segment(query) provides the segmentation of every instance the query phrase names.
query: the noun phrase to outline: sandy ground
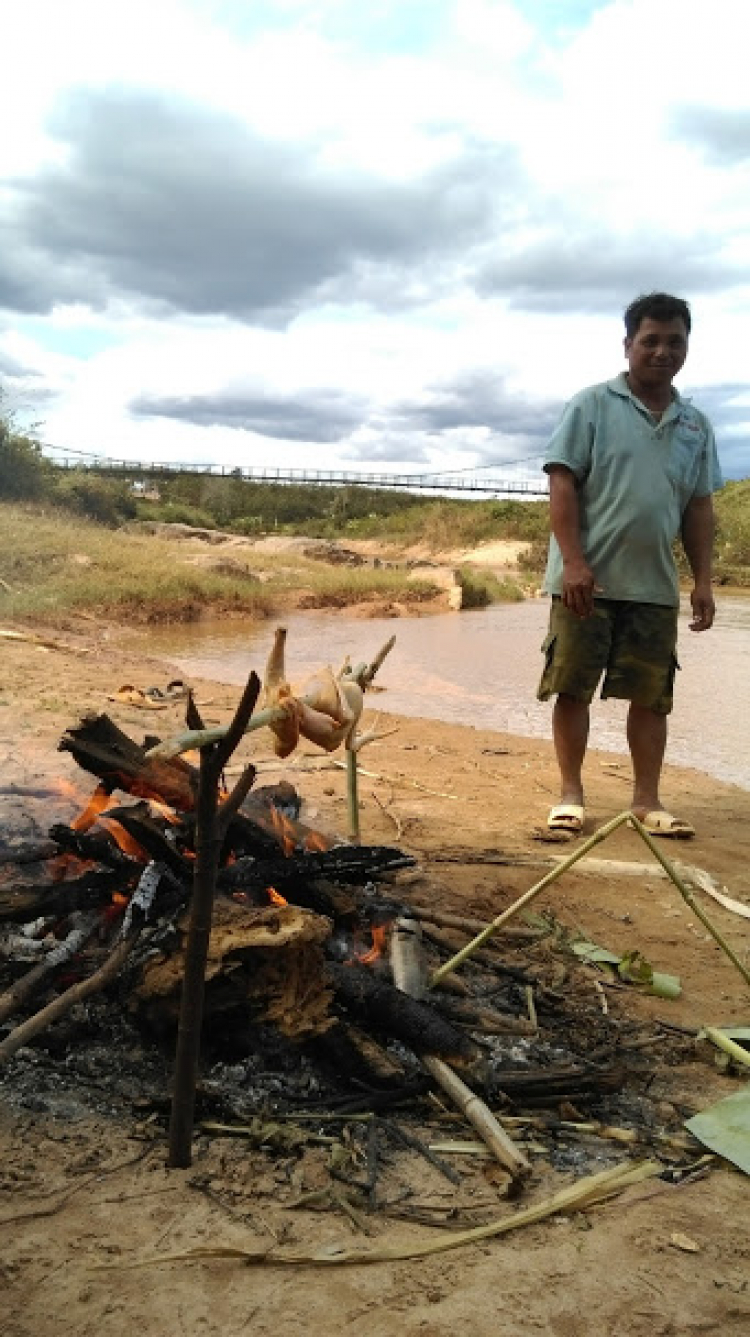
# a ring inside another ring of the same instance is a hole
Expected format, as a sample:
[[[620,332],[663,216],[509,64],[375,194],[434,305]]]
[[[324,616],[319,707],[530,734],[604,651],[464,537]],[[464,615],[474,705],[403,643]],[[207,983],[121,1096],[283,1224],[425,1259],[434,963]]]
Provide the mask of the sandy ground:
[[[235,1142],[200,1139],[191,1171],[167,1171],[162,1136],[133,1119],[64,1121],[17,1110],[0,1096],[0,1273],[5,1283],[3,1337],[142,1334],[237,1337],[245,1333],[408,1335],[412,1337],[545,1333],[560,1337],[679,1337],[696,1332],[738,1337],[750,1327],[750,1247],[747,1177],[720,1163],[705,1178],[675,1186],[655,1179],[588,1213],[556,1218],[499,1238],[416,1261],[329,1268],[249,1266],[232,1259],[128,1269],[129,1262],[210,1244],[266,1249],[273,1240],[311,1247],[331,1242],[362,1243],[345,1216],[288,1209],[294,1195],[321,1182],[320,1161],[287,1162]],[[362,836],[369,843],[398,844],[418,858],[417,870],[404,878],[403,894],[476,919],[490,920],[543,873],[492,861],[499,856],[548,857],[557,850],[533,838],[555,796],[555,765],[548,743],[417,720],[393,720],[398,731],[362,753]],[[141,656],[120,649],[117,631],[80,620],[54,632],[55,648],[0,640],[0,797],[6,830],[44,820],[30,791],[62,773],[80,788],[72,761],[55,750],[63,730],[88,711],[107,710],[132,735],[175,733],[181,722],[181,707],[151,713],[107,700],[123,683],[167,685],[172,667],[149,658],[146,633]],[[637,1020],[660,1017],[696,1031],[704,1023],[749,1022],[750,1002],[741,980],[667,882],[651,875],[628,879],[570,871],[535,903],[614,950],[639,947],[653,963],[682,977],[682,998],[669,1003],[628,990],[610,992],[609,1006]],[[736,898],[750,904],[750,794],[692,771],[667,770],[665,797],[698,828],[696,840],[666,851],[708,870]],[[658,1045],[642,1059],[668,1126],[738,1088],[738,1079],[721,1075],[705,1049],[688,1041],[665,1062]],[[304,819],[328,831],[344,831],[343,774],[307,758],[268,771],[269,778],[290,778],[305,796]],[[628,805],[627,767],[615,758],[593,755],[588,760],[589,827],[592,831]],[[516,1211],[504,1198],[504,1178],[481,1168],[467,1171],[467,1192],[483,1194],[484,1220]],[[445,1238],[446,1231],[375,1216],[367,1244]],[[197,682],[197,696],[207,719],[227,722],[237,701],[236,689]],[[706,901],[709,912],[746,962],[750,959],[750,924]],[[636,835],[621,828],[595,854],[620,861],[650,858]],[[553,1171],[540,1155],[527,1199],[539,1201],[575,1177]],[[465,1199],[443,1179],[429,1179],[421,1192]],[[268,761],[268,744],[257,734],[241,754]],[[71,809],[48,798],[45,814],[68,821]]]

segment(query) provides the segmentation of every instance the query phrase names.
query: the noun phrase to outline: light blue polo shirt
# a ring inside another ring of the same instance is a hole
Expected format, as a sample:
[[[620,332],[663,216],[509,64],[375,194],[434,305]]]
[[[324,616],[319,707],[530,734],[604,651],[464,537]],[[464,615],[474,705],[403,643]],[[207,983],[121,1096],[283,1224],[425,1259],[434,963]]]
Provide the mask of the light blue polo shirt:
[[[718,491],[722,482],[713,431],[706,417],[673,389],[673,401],[658,422],[630,390],[624,373],[612,380],[585,389],[570,401],[546,451],[544,469],[555,463],[567,466],[577,479],[583,552],[604,598],[678,606],[679,583],[671,545],[681,530],[682,517],[689,500]],[[557,541],[552,535],[543,589],[550,594],[562,594],[562,559]]]

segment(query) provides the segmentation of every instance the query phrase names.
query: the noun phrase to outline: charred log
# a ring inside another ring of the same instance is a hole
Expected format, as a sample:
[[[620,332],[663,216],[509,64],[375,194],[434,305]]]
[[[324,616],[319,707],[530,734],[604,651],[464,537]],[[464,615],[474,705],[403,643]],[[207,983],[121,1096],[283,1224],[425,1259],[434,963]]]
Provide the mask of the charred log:
[[[446,1021],[426,1003],[411,998],[386,981],[378,978],[370,970],[355,965],[343,966],[329,962],[327,968],[337,999],[353,1017],[383,1034],[399,1039],[418,1052],[435,1053],[465,1065],[477,1062],[478,1052],[470,1038]]]
[[[239,859],[235,864],[221,870],[218,880],[218,887],[227,892],[238,890],[251,891],[273,885],[282,895],[294,897],[295,887],[324,879],[337,883],[362,886],[369,881],[376,879],[385,872],[414,865],[415,860],[398,849],[378,846],[339,846],[325,852],[307,852],[273,860]]]
[[[140,871],[140,866],[120,849],[109,834],[94,834],[87,832],[80,832],[62,823],[56,823],[50,829],[50,837],[61,851],[72,854],[83,860],[88,860],[121,870],[126,876],[130,873],[137,875]]]
[[[15,865],[19,866],[34,863],[44,862],[53,857],[56,852],[55,848],[49,840],[39,844],[25,845],[14,848],[0,848],[0,866]]]
[[[533,1106],[555,1105],[562,1100],[576,1101],[611,1094],[621,1090],[625,1082],[626,1073],[622,1067],[593,1070],[575,1066],[567,1066],[548,1069],[528,1069],[501,1072],[497,1080],[498,1093],[506,1096],[514,1105]]]
[[[116,892],[127,893],[131,888],[123,878],[121,871],[114,869],[96,869],[64,882],[48,881],[38,886],[0,890],[0,920],[22,922],[40,916],[63,917],[77,910],[84,910],[107,904]],[[142,870],[136,865],[135,876]]]
[[[324,1035],[316,1039],[310,1051],[339,1081],[343,1074],[348,1085],[359,1082],[365,1089],[389,1089],[396,1087],[402,1088],[405,1081],[404,1068],[370,1036],[358,1028],[341,1020]],[[367,1107],[367,1100],[362,1100],[362,1108]]]

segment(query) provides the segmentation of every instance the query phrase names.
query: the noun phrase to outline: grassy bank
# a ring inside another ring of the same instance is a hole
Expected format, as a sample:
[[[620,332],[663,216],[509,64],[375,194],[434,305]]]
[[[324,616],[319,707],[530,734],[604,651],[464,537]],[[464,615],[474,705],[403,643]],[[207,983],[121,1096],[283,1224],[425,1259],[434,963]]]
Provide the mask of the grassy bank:
[[[204,614],[246,614],[260,619],[288,606],[324,608],[374,602],[420,605],[439,596],[439,589],[428,580],[412,581],[406,568],[333,566],[292,553],[259,556],[251,546],[215,547],[137,532],[137,528],[115,529],[70,514],[27,504],[0,503],[0,520],[5,538],[0,553],[0,616],[53,622],[67,614],[91,612],[120,621],[143,623],[194,620]],[[467,603],[473,606],[500,598],[520,597],[515,587],[472,573],[466,573]]]

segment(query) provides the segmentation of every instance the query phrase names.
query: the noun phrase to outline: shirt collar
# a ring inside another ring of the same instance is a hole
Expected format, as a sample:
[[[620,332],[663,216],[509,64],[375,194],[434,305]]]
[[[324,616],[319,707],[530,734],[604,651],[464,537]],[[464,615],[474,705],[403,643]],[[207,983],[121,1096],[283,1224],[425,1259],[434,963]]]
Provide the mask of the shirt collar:
[[[646,406],[632,393],[626,378],[626,374],[622,372],[616,377],[606,382],[608,389],[622,397],[630,398],[638,408],[648,413]],[[677,415],[686,402],[676,388],[672,385],[672,393],[673,397],[671,403],[662,416],[662,422]]]

